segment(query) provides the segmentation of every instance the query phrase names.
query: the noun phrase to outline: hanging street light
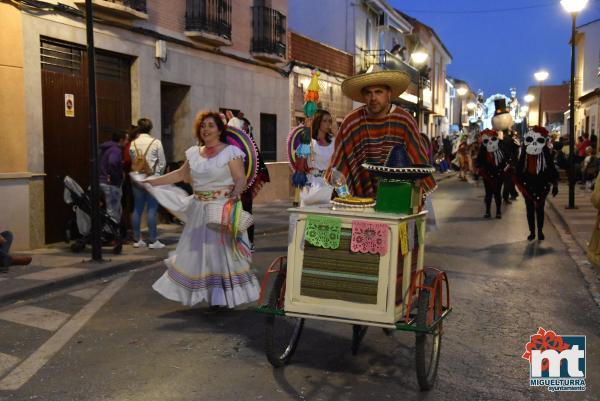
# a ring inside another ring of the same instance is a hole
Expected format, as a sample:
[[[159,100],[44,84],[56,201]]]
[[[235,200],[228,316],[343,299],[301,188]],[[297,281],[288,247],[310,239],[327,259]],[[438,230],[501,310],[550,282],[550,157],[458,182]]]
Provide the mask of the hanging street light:
[[[461,131],[463,127],[463,107],[464,97],[469,91],[468,87],[464,86],[460,86],[456,88],[456,93],[458,94],[460,103],[459,116],[459,120]]]
[[[461,86],[456,89],[457,94],[462,97],[463,96],[465,96],[468,92],[469,91],[467,87],[463,86]]]
[[[532,94],[528,94],[524,96],[524,102],[527,103],[531,103],[535,98],[536,97]]]
[[[418,66],[422,64],[427,60],[428,56],[428,54],[422,49],[420,48],[414,51],[411,55],[411,60],[412,60],[414,64]]]
[[[568,209],[575,209],[575,180],[574,145],[575,137],[574,133],[575,129],[575,48],[576,30],[576,20],[577,14],[583,10],[587,4],[589,0],[561,0],[561,4],[566,11],[571,14],[572,20],[571,38],[570,42],[571,46],[571,62],[570,85],[570,103],[569,126],[569,180]]]
[[[420,121],[421,103],[422,99],[421,94],[421,68],[422,64],[426,61],[429,56],[427,52],[425,52],[423,48],[417,47],[411,55],[411,59],[413,63],[417,68],[418,75],[417,84],[417,106],[416,117],[419,133],[421,130],[422,125]]]
[[[542,98],[543,82],[549,78],[549,73],[545,70],[541,70],[534,73],[534,78],[538,81],[539,85],[539,91],[540,89],[538,103],[539,104],[538,111],[538,118],[537,125],[544,126],[543,116],[542,103]]]

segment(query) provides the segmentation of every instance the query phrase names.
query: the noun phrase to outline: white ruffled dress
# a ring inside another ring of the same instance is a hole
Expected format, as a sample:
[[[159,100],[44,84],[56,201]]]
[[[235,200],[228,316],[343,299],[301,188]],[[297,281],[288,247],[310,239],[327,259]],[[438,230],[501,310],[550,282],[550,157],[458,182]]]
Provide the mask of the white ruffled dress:
[[[250,257],[236,256],[233,250],[233,241],[230,235],[207,227],[206,206],[211,203],[225,204],[226,198],[207,201],[201,201],[192,196],[184,196],[171,185],[147,188],[162,205],[184,220],[186,224],[175,251],[165,261],[168,270],[154,283],[153,288],[166,298],[190,306],[206,300],[210,306],[225,306],[232,308],[245,303],[256,301],[259,296],[260,286],[255,275],[250,269]],[[185,154],[190,165],[194,191],[206,191],[229,190],[234,184],[227,162],[237,158],[244,158],[244,153],[234,146],[229,145],[213,158],[206,158],[200,155],[199,146],[194,146],[187,150]],[[242,241],[248,244],[247,234],[243,232]]]

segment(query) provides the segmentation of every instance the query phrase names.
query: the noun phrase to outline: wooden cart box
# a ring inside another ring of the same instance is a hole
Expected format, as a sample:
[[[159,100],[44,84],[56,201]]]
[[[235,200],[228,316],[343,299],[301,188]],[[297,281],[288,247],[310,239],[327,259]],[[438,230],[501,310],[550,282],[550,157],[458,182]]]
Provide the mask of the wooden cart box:
[[[371,325],[393,328],[396,322],[403,319],[410,283],[412,259],[412,249],[402,256],[400,246],[399,225],[414,220],[421,230],[425,230],[426,211],[412,215],[402,215],[376,212],[372,211],[333,210],[327,205],[288,209],[293,213],[291,217],[291,238],[288,247],[288,257],[285,302],[285,313],[291,316],[312,315],[312,318],[356,323],[367,322]],[[388,229],[388,252],[384,255],[355,253],[350,250],[352,223],[354,219],[378,222],[386,225]],[[315,247],[303,239],[308,215],[327,215],[341,218],[342,226],[340,245],[338,249],[328,249]],[[424,243],[419,243],[416,271],[423,269],[424,251]]]

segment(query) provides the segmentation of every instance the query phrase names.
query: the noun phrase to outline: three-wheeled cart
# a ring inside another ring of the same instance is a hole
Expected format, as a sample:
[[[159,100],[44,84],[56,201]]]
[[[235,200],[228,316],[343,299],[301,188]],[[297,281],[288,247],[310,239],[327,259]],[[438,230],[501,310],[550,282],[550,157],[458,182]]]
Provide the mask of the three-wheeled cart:
[[[443,331],[443,321],[451,311],[448,281],[445,272],[434,268],[424,267],[426,212],[409,215],[376,212],[372,210],[333,210],[329,204],[291,209],[289,244],[287,257],[279,257],[271,264],[263,281],[258,311],[266,314],[266,333],[265,346],[267,358],[274,367],[281,367],[289,362],[299,342],[305,319],[313,319],[349,323],[353,326],[352,353],[356,353],[369,326],[381,327],[387,332],[394,330],[413,331],[416,337],[416,370],[421,390],[430,390],[436,378]],[[353,221],[362,224],[372,222],[385,231],[386,253],[352,252]],[[335,217],[340,224],[338,248],[315,246],[305,236],[308,222],[314,225],[320,216]],[[276,276],[267,298],[267,288],[271,274]]]

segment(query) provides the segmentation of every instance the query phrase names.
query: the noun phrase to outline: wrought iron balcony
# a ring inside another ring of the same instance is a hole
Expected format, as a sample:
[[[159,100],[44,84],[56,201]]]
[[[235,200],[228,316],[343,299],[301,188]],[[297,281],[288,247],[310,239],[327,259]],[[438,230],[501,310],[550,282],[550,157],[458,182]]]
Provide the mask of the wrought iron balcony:
[[[105,14],[108,14],[127,19],[148,19],[146,4],[146,0],[92,0],[93,5],[95,10]],[[85,0],[75,0],[74,3],[81,7],[85,7]]]
[[[267,7],[259,6],[252,7],[253,23],[253,34],[251,50],[254,57],[271,62],[284,61],[286,58],[286,17],[278,11]]]
[[[416,85],[418,77],[418,70],[407,63],[400,57],[393,54],[386,50],[363,50],[363,66],[365,71],[374,64],[387,70],[394,70],[403,71],[409,74],[412,83]]]
[[[186,7],[185,25],[186,35],[192,38],[214,45],[231,45],[231,17],[232,11],[231,0],[187,0]]]

